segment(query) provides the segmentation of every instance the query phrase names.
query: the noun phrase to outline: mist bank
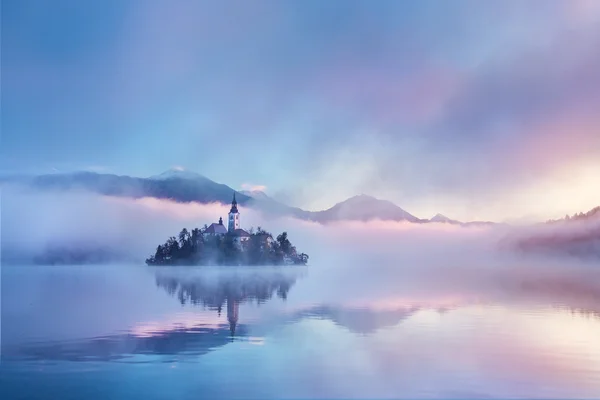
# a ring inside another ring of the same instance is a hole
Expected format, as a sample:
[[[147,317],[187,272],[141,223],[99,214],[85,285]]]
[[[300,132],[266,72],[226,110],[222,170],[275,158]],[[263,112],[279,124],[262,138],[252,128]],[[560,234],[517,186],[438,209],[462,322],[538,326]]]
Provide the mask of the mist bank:
[[[600,260],[600,206],[586,213],[580,213],[575,216],[556,221],[550,221],[546,223],[533,225],[514,230],[502,241],[502,246],[524,253],[544,254],[550,256],[569,256],[592,260]]]
[[[99,195],[86,191],[50,192],[6,186],[2,190],[2,261],[14,263],[49,263],[60,254],[67,254],[67,263],[99,263],[121,261],[143,264],[147,256],[155,252],[157,244],[185,228],[189,231],[217,221],[228,214],[229,208],[219,203],[206,204],[190,203],[185,204],[153,198],[134,199]],[[311,264],[343,265],[348,262],[367,266],[391,260],[399,264],[457,266],[455,265],[501,264],[516,257],[523,257],[524,253],[552,259],[558,255],[572,256],[570,252],[550,252],[519,246],[525,239],[558,232],[568,238],[588,231],[596,244],[598,223],[564,224],[522,227],[514,227],[503,225],[480,225],[468,226],[444,223],[416,224],[404,221],[339,221],[323,224],[291,217],[277,217],[241,206],[241,226],[245,229],[261,227],[271,232],[288,232],[294,239],[294,245],[310,254]]]

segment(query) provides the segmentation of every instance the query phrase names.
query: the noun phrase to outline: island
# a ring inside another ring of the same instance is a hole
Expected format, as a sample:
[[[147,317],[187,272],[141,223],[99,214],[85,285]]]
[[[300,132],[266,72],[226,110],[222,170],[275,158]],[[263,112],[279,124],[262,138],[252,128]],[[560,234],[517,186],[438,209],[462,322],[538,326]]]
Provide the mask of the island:
[[[215,265],[219,266],[266,265],[306,265],[309,258],[308,254],[298,252],[289,240],[287,232],[281,233],[274,239],[272,234],[259,227],[255,230],[251,228],[247,231],[240,228],[240,215],[234,191],[227,229],[224,225],[222,218],[216,223],[199,228],[195,228],[190,231],[184,228],[177,237],[172,236],[163,244],[156,248],[155,254],[146,259],[146,264],[151,266],[170,265]]]

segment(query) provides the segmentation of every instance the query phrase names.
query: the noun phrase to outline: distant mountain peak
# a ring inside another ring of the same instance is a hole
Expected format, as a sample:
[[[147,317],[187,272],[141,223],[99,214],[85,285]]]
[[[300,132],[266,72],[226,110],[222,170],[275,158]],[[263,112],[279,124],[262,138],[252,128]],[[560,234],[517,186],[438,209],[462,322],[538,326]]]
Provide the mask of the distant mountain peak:
[[[451,219],[442,214],[438,213],[435,216],[430,219],[430,221],[435,222],[448,222],[452,221]]]
[[[318,220],[357,220],[366,221],[375,219],[400,221],[404,220],[418,223],[419,219],[402,209],[391,201],[378,199],[372,196],[362,194],[351,197],[346,200],[336,204],[329,209],[315,213]]]
[[[453,224],[464,225],[466,224],[457,220],[451,219],[444,215],[440,213],[437,213],[436,215],[429,220],[429,222],[438,223],[444,223]],[[470,224],[476,224],[474,225],[480,224],[477,222],[474,222],[470,223],[466,223],[467,225]]]
[[[356,195],[349,198],[337,204],[351,203],[364,202],[388,202],[385,200],[381,200],[372,196],[364,194],[359,194],[361,195]]]
[[[158,175],[151,176],[149,179],[156,180],[179,179],[186,179],[190,180],[207,179],[207,178],[195,172],[185,169],[181,167],[173,167],[169,169]]]

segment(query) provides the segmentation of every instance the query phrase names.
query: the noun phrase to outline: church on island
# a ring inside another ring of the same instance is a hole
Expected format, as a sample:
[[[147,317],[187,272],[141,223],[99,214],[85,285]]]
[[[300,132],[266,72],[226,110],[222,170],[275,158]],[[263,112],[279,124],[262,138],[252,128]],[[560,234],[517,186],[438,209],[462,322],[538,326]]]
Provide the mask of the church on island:
[[[177,236],[172,236],[163,244],[158,246],[154,255],[145,260],[148,265],[306,265],[309,256],[304,253],[298,253],[288,238],[287,232],[283,232],[274,239],[270,233],[260,228],[255,231],[251,228],[249,232],[240,227],[240,216],[235,191],[228,216],[228,226],[224,226],[223,218],[209,226],[205,225],[203,229],[194,228],[191,232],[184,228]]]
[[[243,242],[248,240],[251,235],[246,231],[240,228],[240,215],[234,191],[230,212],[228,215],[228,226],[226,229],[223,223],[223,219],[220,217],[218,223],[213,223],[204,230],[204,234],[214,236],[229,234],[233,236],[235,241],[239,246]]]

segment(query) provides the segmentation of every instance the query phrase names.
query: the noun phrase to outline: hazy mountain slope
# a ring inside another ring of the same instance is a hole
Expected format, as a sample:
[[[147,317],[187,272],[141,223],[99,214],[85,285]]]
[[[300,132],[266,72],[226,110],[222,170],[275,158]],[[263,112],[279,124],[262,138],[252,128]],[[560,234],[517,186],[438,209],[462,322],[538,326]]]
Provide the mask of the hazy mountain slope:
[[[151,176],[151,177],[147,179],[158,180],[166,180],[176,178],[193,180],[202,181],[210,181],[208,178],[195,172],[177,168],[172,168],[158,175]]]
[[[308,219],[309,212],[296,207],[289,206],[275,200],[261,191],[242,191],[241,193],[251,198],[246,204],[249,207],[261,211],[267,216],[277,217],[288,216],[304,219]]]
[[[436,214],[435,216],[425,222],[436,223],[445,223],[454,225],[467,226],[481,226],[496,225],[498,224],[493,222],[487,221],[477,221],[463,222],[456,220],[451,219],[441,214]]]
[[[251,191],[245,190],[243,190],[239,192],[241,193],[256,200],[260,200],[275,201],[262,191],[258,190]]]
[[[522,250],[529,252],[543,252],[555,254],[558,253],[575,256],[600,258],[600,225],[596,227],[584,230],[568,232],[549,232],[526,238],[521,239],[518,243],[517,247]]]
[[[536,225],[525,230],[515,237],[511,238],[514,246],[519,249],[526,252],[539,252],[551,254],[562,254],[588,258],[600,258],[600,207],[597,207],[585,213],[580,213],[568,219],[564,219]]]
[[[78,172],[76,173],[43,175],[27,179],[19,179],[18,182],[42,190],[84,190],[105,195],[136,198],[145,197],[152,197],[162,199],[169,199],[179,202],[190,202],[194,201],[202,203],[219,202],[226,204],[230,203],[234,190],[226,185],[217,183],[198,174],[193,180],[188,176],[182,177],[175,174],[168,176],[145,178],[138,178],[108,174],[102,174],[90,172]],[[247,203],[251,198],[238,192],[237,201],[241,204]]]

